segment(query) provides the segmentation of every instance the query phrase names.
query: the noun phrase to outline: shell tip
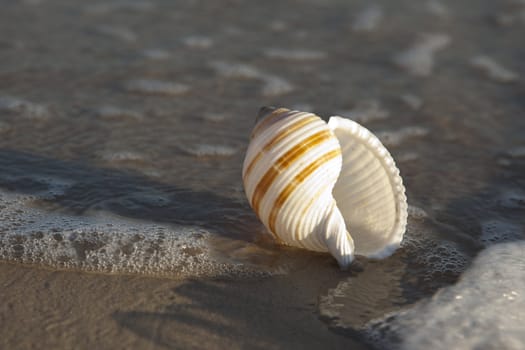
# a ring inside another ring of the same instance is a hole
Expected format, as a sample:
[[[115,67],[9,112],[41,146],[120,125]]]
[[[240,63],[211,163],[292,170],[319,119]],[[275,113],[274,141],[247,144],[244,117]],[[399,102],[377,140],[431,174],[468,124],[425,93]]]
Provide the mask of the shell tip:
[[[256,123],[263,119],[268,115],[275,111],[278,108],[271,106],[265,106],[261,107],[257,115],[256,119]]]

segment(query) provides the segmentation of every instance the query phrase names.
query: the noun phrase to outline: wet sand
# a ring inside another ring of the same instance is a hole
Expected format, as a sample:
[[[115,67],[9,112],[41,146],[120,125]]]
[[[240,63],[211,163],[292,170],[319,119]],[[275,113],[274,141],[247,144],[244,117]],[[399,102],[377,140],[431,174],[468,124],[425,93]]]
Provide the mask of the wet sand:
[[[317,349],[321,348],[340,349],[367,349],[346,335],[329,329],[318,316],[318,283],[309,283],[316,270],[314,263],[292,275],[259,280],[227,280],[199,279],[177,280],[124,275],[107,275],[39,269],[4,263],[0,264],[0,293],[2,300],[0,307],[0,349],[17,349],[44,348],[51,349],[150,349],[165,348],[188,349],[237,349],[241,348],[260,349]],[[333,268],[332,274],[342,274]],[[326,275],[327,281],[335,277]]]
[[[0,319],[2,326],[0,348],[109,349],[154,349],[158,348],[201,349],[249,348],[254,349],[289,349],[296,348],[365,349],[347,337],[329,330],[316,314],[317,302],[317,287],[307,282],[312,269],[306,268],[293,276],[279,277],[263,280],[242,281],[201,279],[197,280],[173,280],[121,275],[117,276],[37,269],[4,263],[0,265],[0,273],[2,302],[0,306]]]

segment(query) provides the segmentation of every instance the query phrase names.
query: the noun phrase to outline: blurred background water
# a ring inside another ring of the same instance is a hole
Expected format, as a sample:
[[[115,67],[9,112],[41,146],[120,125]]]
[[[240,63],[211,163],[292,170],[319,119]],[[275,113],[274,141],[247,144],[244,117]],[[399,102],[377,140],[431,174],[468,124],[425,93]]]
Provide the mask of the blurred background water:
[[[276,245],[252,213],[243,194],[240,172],[249,134],[260,106],[273,105],[314,112],[326,119],[335,114],[352,118],[374,131],[392,153],[404,179],[410,208],[408,228],[402,248],[386,261],[359,261],[360,270],[349,275],[338,275],[320,289],[318,315],[332,329],[351,334],[362,331],[371,320],[413,304],[456,282],[477,254],[493,244],[523,241],[525,220],[525,51],[522,43],[525,32],[525,4],[521,1],[374,1],[222,1],[218,2],[149,0],[92,2],[49,0],[0,2],[0,258],[4,261],[95,272],[138,273],[154,276],[258,278],[295,273],[313,261],[324,269],[338,269],[331,257]],[[489,262],[514,271],[512,279],[525,280],[523,245],[518,243],[504,253],[515,257],[513,268],[495,254]],[[493,346],[525,346],[518,329]],[[413,333],[387,318],[387,333]],[[495,307],[495,315],[512,306],[524,314],[522,294],[520,308],[509,302]],[[400,346],[419,348],[421,341],[405,342],[396,334]],[[489,291],[494,280],[479,278]],[[374,342],[384,336],[374,331],[369,331]],[[519,292],[510,283],[503,293]]]

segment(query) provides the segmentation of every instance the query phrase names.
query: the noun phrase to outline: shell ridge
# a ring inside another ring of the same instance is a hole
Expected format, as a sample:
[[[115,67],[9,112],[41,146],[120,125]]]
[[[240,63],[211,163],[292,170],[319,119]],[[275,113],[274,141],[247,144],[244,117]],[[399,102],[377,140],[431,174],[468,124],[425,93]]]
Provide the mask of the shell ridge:
[[[322,233],[328,249],[331,254],[338,262],[341,268],[344,269],[348,268],[354,257],[354,243],[346,228],[343,216],[337,207],[334,199],[331,206],[328,211],[327,215],[321,223],[319,229]]]
[[[314,145],[324,141],[330,137],[330,132],[327,130],[321,130],[299,144],[293,147],[276,161],[274,165],[270,168],[256,186],[252,198],[252,208],[258,212],[259,204],[274,180],[280,174],[282,170],[287,168],[294,160],[298,158]]]
[[[260,214],[263,219],[268,219],[273,206],[277,200],[279,195],[289,184],[294,177],[304,171],[303,169],[315,159],[321,156],[329,150],[338,148],[338,144],[334,137],[329,140],[313,147],[312,147],[288,167],[277,177],[268,190],[267,194],[264,198],[264,203],[260,208]],[[313,175],[304,179],[300,186],[300,190],[294,191],[290,200],[285,203],[287,208],[289,202],[299,204],[302,209],[307,198],[312,195],[315,189],[312,184],[317,182],[319,177],[322,177],[324,182],[331,182],[332,188],[336,179],[333,174],[337,174],[340,168],[341,158],[339,155],[334,161],[324,164],[320,169],[315,171]],[[298,209],[295,211],[285,211],[283,214],[279,213],[279,217],[286,216],[299,216],[302,211]],[[327,168],[332,169],[332,175],[326,176],[323,172]]]
[[[302,118],[301,122],[292,124],[289,128],[284,128],[268,142],[264,145],[260,151],[256,153],[255,157],[251,160],[243,173],[243,179],[249,176],[254,167],[261,157],[273,147],[283,140],[288,137],[293,137],[293,134],[299,130],[300,128],[305,127],[309,124],[313,124],[316,120],[316,118],[305,116],[305,118]]]
[[[275,230],[275,221],[278,213],[284,204],[292,194],[304,181],[308,177],[323,165],[341,154],[340,149],[334,149],[322,155],[301,169],[300,171],[279,194],[276,201],[273,204],[272,210],[269,217],[269,224],[271,231]]]
[[[378,240],[379,242],[381,238],[390,237],[391,242],[386,244],[372,252],[365,254],[369,257],[378,258],[382,258],[390,255],[393,251],[393,246],[398,246],[406,229],[407,207],[405,189],[397,167],[391,155],[376,136],[367,129],[354,121],[340,117],[334,116],[329,119],[328,125],[338,137],[336,129],[340,128],[342,132],[350,134],[349,137],[354,137],[356,141],[368,148],[372,154],[381,164],[387,175],[395,202],[395,218],[393,222],[393,226],[387,235],[382,235]],[[368,196],[364,200],[360,200],[351,204],[353,205],[365,203]],[[359,254],[360,245],[358,240],[356,244],[357,253]],[[360,188],[357,192],[365,193],[366,189]],[[355,227],[349,228],[355,233]],[[376,190],[376,194],[382,191]]]
[[[251,172],[247,173],[247,166],[242,167],[245,169],[243,180],[248,197],[251,198],[256,186],[271,165],[275,163],[275,160],[286,154],[293,146],[298,139],[302,141],[310,137],[323,126],[323,122],[319,119],[318,123],[310,123],[273,146],[272,148],[262,151],[261,149],[265,143],[258,138],[252,142],[248,150],[245,160],[245,165],[251,160],[249,159],[257,158],[257,160],[254,164]],[[256,154],[256,156],[252,158],[252,154]],[[284,127],[289,124],[285,124],[281,126]]]
[[[267,124],[270,124],[275,121],[274,119],[281,117],[281,118],[293,113],[296,112],[285,108],[278,108],[267,115],[261,120],[257,122],[249,138],[253,138],[257,136],[260,130],[264,129]]]
[[[378,258],[389,256],[399,245],[406,228],[407,210],[405,189],[397,167],[391,155],[376,136],[356,122],[338,117],[331,117],[327,123],[315,114],[280,108],[273,108],[262,108],[252,134],[243,164],[242,178],[249,203],[270,233],[281,243],[317,251],[328,251],[338,262],[341,268],[349,267],[356,253]]]

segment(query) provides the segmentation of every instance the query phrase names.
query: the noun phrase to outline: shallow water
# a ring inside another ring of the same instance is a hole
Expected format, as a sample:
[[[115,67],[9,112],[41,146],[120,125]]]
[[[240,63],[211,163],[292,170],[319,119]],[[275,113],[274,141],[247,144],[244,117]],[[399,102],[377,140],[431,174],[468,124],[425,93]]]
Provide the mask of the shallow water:
[[[246,278],[293,274],[313,259],[326,269],[338,268],[325,255],[276,246],[249,208],[242,189],[240,171],[249,133],[260,105],[275,105],[314,111],[325,118],[338,113],[359,121],[382,139],[401,169],[411,210],[403,247],[388,259],[376,262],[359,259],[360,271],[337,277],[319,288],[319,315],[330,328],[352,336],[370,320],[414,303],[455,282],[476,254],[490,244],[525,239],[525,117],[525,68],[521,43],[525,29],[525,5],[517,1],[490,3],[480,1],[452,2],[377,1],[371,8],[366,2],[327,1],[246,3],[238,0],[225,3],[150,1],[81,2],[49,0],[2,3],[0,18],[0,259],[57,268],[176,277],[200,276]]]

